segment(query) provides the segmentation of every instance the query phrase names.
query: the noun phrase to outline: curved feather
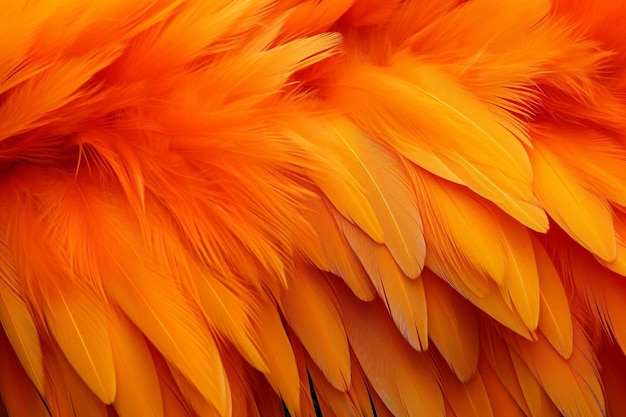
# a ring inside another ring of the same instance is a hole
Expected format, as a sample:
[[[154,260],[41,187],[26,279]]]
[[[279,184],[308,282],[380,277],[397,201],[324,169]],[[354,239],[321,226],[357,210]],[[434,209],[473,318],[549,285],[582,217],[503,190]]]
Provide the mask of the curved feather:
[[[444,416],[443,397],[434,372],[433,366],[427,353],[417,352],[411,348],[396,330],[380,302],[365,303],[357,300],[344,289],[338,289],[348,338],[358,360],[370,382],[384,403],[394,415],[407,417],[416,413],[423,416]],[[372,334],[377,335],[377,339],[385,343],[370,343]]]
[[[81,415],[99,417],[107,417],[107,407],[96,395],[92,389],[88,387],[65,357],[58,347],[52,347],[46,352],[50,355],[46,357],[48,382],[44,396],[54,415]]]
[[[494,416],[490,399],[480,372],[475,373],[470,379],[464,382],[458,380],[456,376],[447,369],[444,369],[448,366],[444,364],[442,373],[442,389],[444,390],[446,399],[455,414],[459,416],[476,417],[492,417]]]
[[[49,415],[45,405],[36,388],[22,366],[6,335],[0,331],[0,398],[4,407],[10,416],[48,417]]]
[[[588,343],[578,324],[575,332],[574,347],[571,358],[567,360],[560,356],[541,334],[537,341],[531,343],[520,340],[509,345],[517,352],[519,360],[524,362],[560,411],[567,417],[602,416],[606,415],[604,397],[594,356]]]
[[[477,371],[480,346],[476,313],[472,306],[439,278],[426,269],[422,275],[426,295],[426,299],[429,317],[428,322],[428,332],[429,336],[458,379],[463,382],[468,381]]]
[[[530,411],[529,415],[533,417],[541,417],[545,416],[552,417],[559,417],[561,414],[544,389],[528,367],[522,358],[512,350],[510,353],[512,362],[526,402]]]
[[[350,385],[350,356],[347,338],[342,320],[339,313],[339,304],[322,274],[305,265],[297,265],[288,288],[283,294],[280,301],[286,319],[313,360],[336,389],[344,392]]]
[[[528,156],[519,140],[496,120],[481,102],[436,68],[406,55],[400,54],[394,58],[392,66],[385,71],[368,65],[355,66],[338,82],[341,88],[335,89],[334,101],[353,116],[364,129],[382,137],[407,158],[420,165],[420,154],[435,153],[463,183],[479,194],[489,199],[524,224],[538,231],[547,231],[547,218],[531,190],[532,173]],[[419,124],[408,122],[419,119]],[[384,96],[378,91],[386,91]]]
[[[391,315],[396,326],[403,336],[415,350],[426,350],[428,346],[428,315],[426,305],[426,296],[421,278],[409,279],[397,264],[386,246],[374,242],[359,229],[347,221],[337,220],[341,222],[339,226],[343,231],[346,238],[367,272],[380,298]]]
[[[214,340],[203,321],[199,308],[193,305],[188,295],[184,294],[171,278],[163,275],[162,271],[146,259],[139,259],[119,252],[109,271],[110,278],[105,284],[105,289],[110,296],[133,322],[167,358],[173,364],[197,387],[205,398],[215,405],[220,415],[225,416],[230,406],[229,390],[220,355]],[[114,262],[119,262],[116,269]]]
[[[111,344],[107,323],[107,306],[105,300],[98,299],[85,288],[64,288],[54,287],[49,289],[44,307],[44,313],[47,325],[59,346],[71,365],[100,400],[106,404],[111,404],[115,397],[117,384]]]
[[[573,347],[573,332],[572,317],[566,294],[560,277],[556,269],[541,243],[535,238],[531,236],[538,271],[540,287],[540,312],[539,316],[538,327],[553,347],[567,360],[571,355]]]
[[[536,192],[550,216],[580,244],[607,262],[614,260],[616,255],[616,239],[611,208],[606,199],[600,197],[594,192],[581,185],[579,180],[572,174],[571,170],[553,151],[538,140],[531,154],[532,163],[535,175],[533,185]],[[557,195],[553,190],[560,190]]]
[[[263,358],[269,370],[264,374],[276,393],[280,395],[289,410],[294,413],[300,409],[300,401],[299,376],[296,362],[292,348],[276,308],[272,302],[267,301],[260,306],[256,324],[259,329],[259,336],[260,350],[265,354]]]
[[[484,357],[481,357],[480,365],[481,375],[486,389],[488,393],[493,412],[495,416],[524,417],[528,415],[520,408],[494,371],[491,366]]]
[[[108,327],[115,366],[115,370],[117,385],[116,395],[113,404],[119,417],[145,416],[150,417],[164,417],[163,403],[158,375],[148,346],[143,334],[137,330],[121,312],[115,311],[108,320]]]
[[[22,298],[8,284],[5,273],[4,264],[0,268],[0,320],[3,329],[19,360],[30,379],[40,392],[43,392],[44,380],[44,371],[40,340],[37,328],[32,315],[28,307]]]
[[[341,277],[357,297],[365,301],[372,301],[375,296],[374,290],[365,270],[343,234],[335,219],[341,220],[340,215],[329,201],[321,198],[311,200],[306,212],[311,219],[311,223],[317,234],[320,255],[323,259],[322,264],[316,264],[318,268],[329,271]],[[314,263],[316,256],[311,256],[309,251],[304,250],[305,255]]]
[[[500,285],[504,282],[506,254],[501,241],[506,238],[493,220],[496,215],[470,193],[459,186],[447,183],[416,167],[411,171],[419,196],[420,211],[424,213],[425,234],[428,250],[428,256],[436,256],[440,265],[444,263],[454,269],[468,268],[463,263],[468,262],[479,272],[483,272]],[[484,290],[486,284],[482,282],[475,283],[468,280],[465,282],[469,288],[476,288],[475,292],[479,293]],[[479,273],[473,275],[480,277]]]

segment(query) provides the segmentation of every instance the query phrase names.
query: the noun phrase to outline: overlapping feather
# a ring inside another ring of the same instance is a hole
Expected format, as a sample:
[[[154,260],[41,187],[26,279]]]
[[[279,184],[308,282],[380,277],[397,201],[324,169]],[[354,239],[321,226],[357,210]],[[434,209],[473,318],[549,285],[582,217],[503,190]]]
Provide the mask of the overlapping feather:
[[[488,0],[377,1],[367,0],[245,0],[206,2],[200,0],[118,1],[45,1],[8,3],[0,15],[0,396],[8,415],[181,416],[280,416],[285,405],[294,417],[331,416],[594,416],[623,414],[625,356],[626,186],[626,44],[617,29],[626,9],[615,1]]]

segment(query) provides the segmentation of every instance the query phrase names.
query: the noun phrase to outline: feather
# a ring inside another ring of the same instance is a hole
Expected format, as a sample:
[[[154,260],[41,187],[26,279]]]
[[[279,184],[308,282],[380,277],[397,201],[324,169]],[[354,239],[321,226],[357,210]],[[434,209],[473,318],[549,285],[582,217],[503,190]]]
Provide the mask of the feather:
[[[110,337],[107,326],[108,307],[106,301],[99,299],[85,289],[67,287],[63,288],[51,286],[46,296],[44,311],[47,326],[67,359],[72,366],[89,387],[104,404],[111,404],[115,398],[116,388],[116,376]]]
[[[526,402],[530,411],[530,416],[535,417],[544,417],[542,416],[557,417],[561,414],[537,379],[535,377],[522,358],[516,353],[512,351],[510,353],[512,362],[514,365],[516,374]]]
[[[403,155],[415,163],[421,165],[420,155],[433,152],[471,189],[492,201],[525,225],[539,231],[547,231],[547,218],[532,193],[531,186],[532,174],[528,156],[519,140],[504,127],[500,125],[478,100],[437,69],[406,56],[398,55],[387,72],[366,65],[352,67],[338,83],[343,88],[336,88],[333,100],[359,121],[365,128],[382,137]],[[386,91],[388,96],[382,96],[375,91]],[[419,126],[407,121],[420,120]],[[447,139],[438,141],[439,136]]]
[[[10,416],[48,417],[49,414],[43,401],[29,377],[25,371],[12,348],[5,333],[0,331],[0,396],[3,405]]]
[[[468,381],[462,382],[449,370],[447,364],[443,363],[439,368],[442,376],[442,389],[444,390],[446,399],[455,414],[459,416],[477,417],[482,416],[494,416],[489,396],[482,378],[480,372],[475,373]]]
[[[170,366],[171,375],[178,388],[182,398],[186,404],[188,409],[192,410],[196,415],[210,417],[220,417],[220,415],[214,406],[204,398],[197,388],[186,379],[176,367]],[[228,409],[226,416],[232,416],[232,409]]]
[[[444,416],[443,398],[428,354],[414,351],[403,339],[387,315],[383,306],[378,302],[364,303],[355,299],[345,289],[337,288],[341,303],[343,316],[349,340],[357,358],[366,376],[384,403],[395,416],[407,416],[417,413],[423,416]],[[378,340],[385,340],[384,344],[374,344],[368,343],[374,333]],[[365,327],[361,323],[369,323]]]
[[[108,272],[110,278],[105,284],[106,291],[132,321],[164,355],[173,364],[198,388],[203,396],[214,405],[221,416],[226,416],[230,407],[230,398],[229,389],[220,356],[213,338],[203,321],[199,309],[193,305],[188,295],[184,294],[172,279],[166,275],[144,255],[139,257],[118,252],[115,261],[111,262]],[[119,241],[129,241],[128,229],[120,235]],[[113,225],[112,231],[120,226]]]
[[[259,332],[260,351],[264,353],[264,360],[268,367],[268,371],[264,374],[277,394],[281,396],[289,410],[293,413],[300,409],[300,403],[299,376],[294,354],[282,324],[281,319],[273,304],[269,301],[260,307],[257,319],[257,326],[263,330]]]
[[[491,366],[485,358],[481,357],[479,366],[481,370],[481,375],[486,389],[489,395],[489,398],[493,413],[496,416],[525,417],[527,414],[520,408],[494,371]]]
[[[556,264],[570,290],[576,294],[576,300],[582,305],[580,311],[604,328],[608,334],[615,339],[624,352],[626,352],[626,323],[622,320],[624,307],[624,299],[626,299],[626,287],[621,276],[615,274],[599,265],[591,255],[577,246],[571,244],[567,245],[562,244],[562,232],[555,231],[549,238],[548,248],[555,251],[555,245],[560,244],[554,258]]]
[[[373,139],[369,139],[352,125],[340,119],[330,125],[338,140],[350,155],[350,171],[356,175],[365,192],[380,223],[385,244],[404,273],[410,277],[418,276],[424,264],[425,249],[422,224],[415,198],[408,185],[408,177],[398,157],[393,154],[390,150],[376,143]]]
[[[30,310],[16,287],[19,283],[15,272],[6,261],[4,254],[0,254],[0,321],[8,339],[28,376],[39,391],[43,392],[44,379],[43,362],[42,358],[41,345],[37,328]],[[0,247],[4,246],[0,242]]]
[[[49,383],[45,391],[45,396],[48,403],[53,411],[52,415],[68,415],[102,417],[107,417],[107,410],[106,406],[85,383],[57,347],[53,347],[48,351],[49,355],[47,363],[50,366],[46,368]]]
[[[139,332],[121,312],[115,311],[108,320],[108,327],[115,366],[115,373],[117,384],[116,395],[113,404],[119,417],[130,417],[139,415],[149,417],[164,417],[162,396],[157,372],[150,351],[143,334]]]
[[[298,411],[299,415],[312,417],[316,414],[313,394],[317,399],[318,406],[321,406],[320,402],[321,398],[313,382],[311,375],[311,368],[315,368],[316,366],[311,360],[304,347],[298,342],[291,342],[299,377],[300,401],[300,408]],[[294,333],[288,331],[288,338],[291,340],[297,339]]]
[[[296,264],[296,269],[287,289],[281,298],[280,302],[285,318],[314,361],[335,388],[345,392],[350,384],[350,356],[348,343],[343,323],[340,316],[338,301],[332,293],[324,275],[306,265]]]
[[[543,401],[537,401],[533,400],[532,403],[527,403],[527,398],[531,397],[531,390],[535,398],[543,398],[547,395],[536,392],[538,384],[534,379],[525,384],[529,373],[527,369],[523,369],[519,373],[516,369],[520,366],[515,361],[506,344],[494,329],[483,326],[481,328],[481,354],[489,364],[495,374],[516,404],[525,416],[540,417],[542,412],[537,413],[537,407],[542,408]]]
[[[617,242],[615,259],[609,262],[603,261],[602,259],[598,259],[599,262],[612,271],[623,276],[626,276],[626,214],[623,210],[619,209],[614,211],[614,224]]]
[[[376,415],[381,416],[383,412],[382,407],[388,414],[389,412],[384,406],[373,389],[368,383],[364,372],[355,356],[353,351],[351,351],[351,358],[352,372],[351,385],[348,391],[350,398],[354,404],[358,404],[361,413],[363,417],[376,417]],[[373,401],[376,405],[376,414],[374,411]],[[374,400],[373,397],[376,397],[378,401]]]
[[[575,329],[574,347],[571,358],[567,360],[563,358],[553,349],[542,335],[533,344],[523,340],[512,341],[510,345],[516,353],[516,357],[526,365],[558,408],[566,417],[581,416],[605,416],[605,406],[603,393],[596,364],[588,342],[579,325]]]
[[[318,237],[317,245],[321,246],[321,256],[324,260],[315,265],[322,270],[326,270],[341,277],[355,295],[364,301],[370,301],[374,299],[374,290],[365,270],[344,236],[335,219],[339,215],[329,202],[325,202],[321,199],[315,199],[310,202],[309,213],[311,222],[315,229]],[[315,256],[311,256],[310,251],[304,251],[308,258],[314,262]]]
[[[429,316],[428,325],[428,334],[438,350],[458,379],[463,382],[468,381],[477,371],[480,346],[476,313],[471,305],[427,269],[422,275],[426,295],[426,299]]]
[[[317,366],[313,365],[308,368],[313,385],[318,396],[324,399],[332,413],[337,417],[350,417],[365,414],[362,413],[358,403],[355,403],[348,393],[337,390],[336,388],[329,384],[325,376],[318,370]],[[325,412],[323,415],[327,415]]]
[[[535,173],[534,188],[539,198],[554,221],[579,243],[605,261],[612,261],[616,255],[616,240],[611,208],[606,200],[583,186],[567,165],[549,148],[538,140],[531,154],[533,168]],[[553,190],[561,190],[557,196]]]
[[[489,281],[488,286],[482,294],[476,294],[467,287],[464,282],[470,278],[459,276],[462,272],[466,274],[476,273],[473,271],[468,271],[446,270],[436,263],[434,260],[427,258],[427,262],[428,268],[445,281],[451,285],[454,289],[489,316],[520,335],[529,339],[533,339],[533,333],[524,323],[518,312],[512,308],[509,299],[508,293],[504,287],[500,287]]]
[[[510,295],[512,302],[526,326],[531,330],[536,330],[540,312],[540,293],[539,280],[534,251],[528,231],[517,223],[507,218],[503,218],[499,224],[507,238],[504,242],[506,252],[508,252],[504,285]]]
[[[262,358],[262,354],[259,350],[258,336],[254,330],[253,319],[256,313],[257,305],[254,294],[244,286],[239,284],[234,280],[221,279],[207,271],[203,271],[199,269],[193,273],[194,282],[201,305],[204,311],[206,320],[222,335],[230,340],[247,361],[260,371],[266,371],[267,367]]]
[[[502,242],[506,237],[497,226],[499,216],[485,204],[461,187],[445,182],[418,168],[410,170],[417,190],[417,194],[423,197],[418,200],[420,211],[424,213],[425,235],[429,257],[436,257],[437,263],[449,269],[465,269],[469,267],[464,264],[469,263],[477,273],[468,276],[482,278],[481,272],[499,284],[504,282],[506,255]],[[483,280],[477,283],[466,279],[465,284],[477,294],[484,292],[487,285]]]
[[[399,267],[385,246],[375,243],[370,239],[359,229],[350,223],[344,220],[339,225],[348,241],[367,272],[379,296],[391,314],[394,322],[404,338],[417,350],[426,350],[428,346],[428,323],[426,303],[424,288],[421,278],[409,279]]]
[[[317,183],[344,216],[355,221],[368,235],[377,242],[385,243],[404,272],[411,277],[418,276],[423,266],[425,251],[422,229],[422,222],[414,196],[408,184],[408,175],[404,175],[404,169],[398,157],[388,149],[366,135],[345,119],[336,118],[328,120],[328,133],[316,136],[316,143],[336,158],[339,165],[352,176],[364,200],[361,205],[336,204],[336,200],[344,199],[351,190],[336,189],[340,196],[335,198],[336,193],[328,194],[328,185]],[[372,208],[367,218],[373,217],[372,221],[360,220],[360,215],[350,213],[361,208]],[[341,177],[333,176],[333,187],[341,186]],[[346,205],[352,210],[347,212]]]
[[[560,276],[541,243],[536,238],[531,237],[536,260],[539,278],[541,299],[538,327],[553,347],[560,353],[563,358],[567,359],[571,356],[573,347],[573,327],[570,309]]]

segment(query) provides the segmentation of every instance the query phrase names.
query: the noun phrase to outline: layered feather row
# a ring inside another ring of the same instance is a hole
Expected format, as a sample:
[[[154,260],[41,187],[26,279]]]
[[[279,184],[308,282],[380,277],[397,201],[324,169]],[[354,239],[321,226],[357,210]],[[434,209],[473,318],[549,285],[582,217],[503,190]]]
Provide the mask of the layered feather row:
[[[283,403],[292,416],[555,416],[626,416],[626,185],[626,41],[619,30],[626,5],[608,0],[320,0],[67,0],[17,1],[5,3],[0,14],[0,323],[0,397],[8,416],[246,417],[283,415]]]

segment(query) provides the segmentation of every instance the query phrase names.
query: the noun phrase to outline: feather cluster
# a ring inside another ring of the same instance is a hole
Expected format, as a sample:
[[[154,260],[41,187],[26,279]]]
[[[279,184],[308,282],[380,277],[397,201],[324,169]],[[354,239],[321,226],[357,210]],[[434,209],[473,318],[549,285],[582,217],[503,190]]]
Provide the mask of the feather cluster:
[[[0,13],[0,406],[10,417],[274,417],[287,411],[293,416],[441,417],[516,416],[617,417],[626,415],[626,113],[626,39],[621,28],[626,17],[626,3],[612,0],[5,0]]]

